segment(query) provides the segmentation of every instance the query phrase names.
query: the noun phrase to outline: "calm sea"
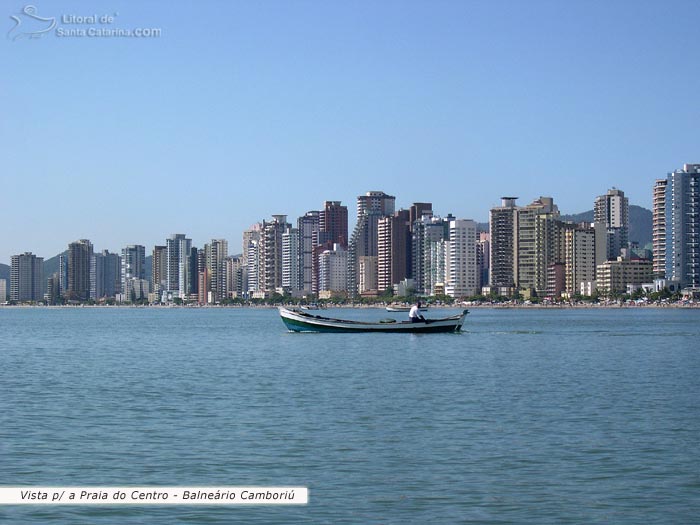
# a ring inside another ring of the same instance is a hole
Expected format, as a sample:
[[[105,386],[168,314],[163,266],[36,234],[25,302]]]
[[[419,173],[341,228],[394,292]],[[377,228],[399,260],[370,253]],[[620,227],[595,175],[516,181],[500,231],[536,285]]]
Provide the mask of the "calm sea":
[[[700,519],[700,309],[533,310],[481,309],[472,311],[462,334],[289,334],[273,309],[40,309],[0,308],[0,484],[13,486],[228,485],[309,486],[308,507],[0,507],[0,521],[19,524],[128,523],[567,523],[698,523]],[[334,314],[358,317],[388,317],[380,310],[335,310]]]

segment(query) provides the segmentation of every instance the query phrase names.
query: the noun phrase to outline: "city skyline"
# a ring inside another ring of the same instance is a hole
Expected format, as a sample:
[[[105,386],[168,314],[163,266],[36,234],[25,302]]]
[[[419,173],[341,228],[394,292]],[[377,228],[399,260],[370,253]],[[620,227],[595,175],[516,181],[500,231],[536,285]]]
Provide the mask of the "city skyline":
[[[37,5],[40,16],[118,13],[118,26],[162,28],[162,35],[154,39],[74,38],[3,39],[6,73],[0,100],[0,142],[6,160],[0,179],[7,196],[0,212],[3,227],[0,262],[31,249],[48,257],[63,250],[66,241],[83,238],[96,239],[99,249],[138,244],[152,246],[170,232],[185,231],[198,245],[211,238],[236,239],[262,213],[300,216],[328,198],[351,203],[358,191],[377,188],[402,198],[399,207],[423,200],[436,203],[440,211],[483,222],[502,195],[514,194],[525,200],[541,195],[554,195],[562,210],[575,214],[589,209],[595,197],[612,186],[624,189],[631,203],[652,209],[652,182],[686,163],[697,162],[697,42],[673,36],[691,32],[700,12],[697,2],[586,4],[567,3],[363,2],[354,5],[314,3],[203,3],[199,11],[163,2],[135,4],[119,0],[98,8],[71,1]],[[10,30],[10,16],[23,6],[8,4],[3,18]],[[349,223],[357,221],[351,206]],[[214,213],[195,212],[205,206]]]
[[[175,235],[182,235],[186,237],[192,247],[204,248],[210,241],[220,239],[228,241],[231,246],[230,255],[244,255],[243,243],[245,238],[244,233],[253,227],[280,214],[271,212],[262,212],[241,229],[240,235],[235,238],[205,234],[203,238],[197,239],[189,233],[190,229],[186,225],[179,229],[172,229],[157,236],[151,243],[138,240],[132,240],[114,246],[103,244],[100,234],[97,238],[86,236],[77,236],[72,240],[68,237],[59,239],[54,243],[58,245],[58,250],[54,253],[47,253],[40,247],[26,247],[12,252],[8,257],[7,263],[0,259],[0,264],[9,265],[9,260],[16,255],[29,252],[46,260],[58,256],[67,251],[67,247],[70,243],[84,239],[88,240],[94,244],[96,252],[104,250],[121,254],[123,248],[135,245],[145,247],[147,251],[146,256],[150,256],[152,249],[164,243],[166,239]],[[298,215],[286,213],[281,214],[290,218],[296,228],[296,219],[303,217],[306,213],[321,210],[324,202],[339,203],[348,208],[348,214],[349,232],[352,233],[353,228],[357,226],[357,210],[353,204],[356,199],[373,192],[388,193],[380,189],[376,189],[356,194],[352,199],[334,201],[326,199],[319,204],[309,206],[305,211]],[[476,223],[488,225],[490,210],[500,204],[494,204],[487,209],[485,219],[481,220],[467,214],[442,209],[439,202],[432,203],[435,214],[441,216],[451,216],[461,219],[472,220]],[[616,191],[621,190],[627,195],[627,189],[610,187],[605,190],[600,190],[592,200],[588,209],[578,211],[562,210],[561,215],[576,215],[580,213],[594,211],[595,201],[598,196],[605,191]],[[505,198],[515,199],[523,205],[544,195],[544,193]],[[402,206],[396,206],[396,211],[410,211],[415,202]],[[126,237],[132,239],[138,235],[131,234]],[[649,191],[651,196],[653,189],[653,181]],[[559,205],[559,196],[553,196]],[[652,212],[652,207],[644,209]],[[630,206],[637,205],[630,202]],[[498,201],[504,198],[499,196]],[[175,233],[183,231],[187,233]]]

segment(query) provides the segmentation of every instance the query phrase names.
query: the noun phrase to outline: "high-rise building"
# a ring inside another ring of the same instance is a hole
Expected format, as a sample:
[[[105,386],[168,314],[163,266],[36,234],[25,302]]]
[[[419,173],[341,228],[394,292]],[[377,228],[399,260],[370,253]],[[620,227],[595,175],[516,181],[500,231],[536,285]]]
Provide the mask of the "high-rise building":
[[[320,225],[320,211],[309,211],[303,216],[298,218],[297,225],[299,240],[299,255],[300,289],[309,294],[313,292],[314,257],[314,248],[318,244]]]
[[[88,240],[82,239],[69,244],[68,249],[67,274],[68,278],[66,298],[73,301],[86,301],[90,295],[90,265],[93,254],[93,244]]]
[[[243,291],[243,270],[244,266],[242,256],[230,256],[225,259],[226,273],[227,298],[235,298],[242,297]]]
[[[4,302],[8,300],[7,280],[5,279],[0,279],[0,302]]]
[[[318,244],[332,243],[329,245],[337,244],[346,249],[348,245],[348,211],[346,206],[342,205],[340,201],[325,201],[323,207],[319,213],[319,235]]]
[[[259,247],[262,274],[257,277],[263,281],[259,283],[260,291],[266,294],[275,293],[278,289],[282,288],[282,234],[291,226],[287,221],[287,215],[273,215],[273,220],[269,222],[263,221],[262,235]]]
[[[359,276],[358,281],[358,291],[360,294],[371,293],[376,294],[378,289],[377,276],[377,256],[362,256],[359,258],[358,271]]]
[[[476,233],[476,223],[472,220],[457,219],[449,221],[449,238],[446,253],[446,271],[445,294],[451,297],[462,298],[477,295]]]
[[[258,275],[262,272],[259,272],[259,251],[258,246],[261,238],[262,224],[257,222],[247,230],[243,232],[242,255],[244,264],[243,271],[243,276],[244,294],[251,293],[258,291],[259,282]],[[253,253],[249,253],[252,249]]]
[[[434,244],[448,240],[449,234],[449,220],[454,219],[450,216],[448,220],[433,216],[431,211],[426,211],[422,217],[414,222],[412,240],[413,277],[417,293],[431,295],[431,291],[435,282],[444,283],[444,263],[439,280],[433,272],[434,252]]]
[[[261,291],[262,280],[261,276],[262,272],[262,267],[260,253],[260,240],[248,240],[247,259],[245,259],[245,265],[246,293],[251,295]]]
[[[211,291],[211,299],[214,303],[219,302],[227,296],[226,290],[227,286],[226,279],[226,263],[225,261],[228,256],[228,242],[224,239],[212,239],[210,244],[205,245],[204,256],[205,254],[205,263],[207,271],[209,288],[205,292]],[[202,296],[202,289],[198,290],[200,297]],[[198,285],[201,285],[201,281],[199,281]]]
[[[325,201],[323,207],[319,212],[319,223],[318,236],[314,243],[312,255],[312,284],[311,291],[318,294],[319,288],[319,258],[321,253],[326,250],[332,250],[335,244],[339,244],[342,248],[347,249],[348,245],[348,211],[346,206],[342,205],[340,201]]]
[[[653,191],[652,233],[653,259],[653,273],[655,277],[663,279],[666,273],[666,190],[668,179],[656,179]]]
[[[152,290],[157,293],[167,290],[167,246],[161,245],[156,245],[153,250],[151,263],[152,265]]]
[[[433,214],[432,203],[413,203],[409,209],[409,215],[410,229],[413,234],[415,223],[420,220],[425,216],[432,216]]]
[[[104,249],[101,253],[95,253],[91,259],[90,274],[90,299],[95,300],[108,297],[114,297],[122,291],[121,258],[118,254],[112,253]]]
[[[14,255],[11,258],[10,287],[10,300],[15,301],[43,301],[43,258],[35,255],[30,252],[25,252],[24,254]]]
[[[377,280],[379,293],[382,293],[408,277],[409,262],[411,254],[410,214],[409,210],[400,210],[389,216],[383,217],[378,220],[378,236],[377,255],[378,273]]]
[[[326,250],[320,254],[319,261],[319,293],[328,292],[345,292],[347,283],[347,250],[337,242],[331,250]]]
[[[129,245],[122,249],[121,264],[121,293],[127,294],[127,282],[133,279],[145,279],[145,247],[142,245]]]
[[[59,274],[60,273],[56,272],[47,279],[47,292],[45,296],[48,305],[56,305],[60,303],[60,283]]]
[[[357,198],[357,223],[350,240],[348,258],[348,293],[355,296],[358,292],[359,270],[359,258],[367,256],[378,257],[378,222],[381,217],[392,215],[395,210],[395,197],[380,191],[371,191]]]
[[[65,252],[59,255],[59,295],[64,296],[67,294],[68,286],[68,252]]]
[[[680,283],[681,287],[696,289],[700,288],[700,164],[685,164],[683,168],[668,174],[666,188],[666,212],[665,225],[666,229],[665,244],[665,269],[666,279]]]
[[[540,197],[527,206],[518,208],[516,215],[515,260],[515,284],[522,289],[533,291],[540,296],[547,295],[547,279],[548,267],[553,264],[561,262],[561,227],[562,223],[558,220],[559,212],[551,197]]]
[[[576,225],[569,223],[562,225],[564,286],[564,290],[570,297],[579,294],[581,289],[581,283],[594,281],[596,277],[596,245],[595,228],[590,224],[582,224]]]
[[[188,259],[188,270],[187,295],[199,295],[199,274],[207,268],[207,258],[205,249],[199,249],[193,246],[190,249],[190,253]]]
[[[185,298],[190,292],[190,288],[191,276],[189,271],[190,267],[190,254],[192,246],[191,239],[186,238],[185,234],[172,234],[166,241],[167,290],[175,297]]]
[[[282,287],[287,291],[296,292],[302,289],[300,281],[301,274],[299,266],[300,258],[300,245],[299,230],[290,226],[282,234]]]
[[[480,232],[477,242],[477,291],[480,292],[481,288],[488,285],[489,280],[490,260],[490,233],[486,232]]]
[[[629,210],[628,199],[621,190],[613,188],[604,195],[599,196],[595,199],[594,206],[594,223],[605,224],[606,232],[606,248],[608,260],[614,260],[621,254],[622,250],[628,248],[629,218]]]
[[[491,236],[490,251],[489,285],[493,287],[514,287],[516,283],[516,255],[515,251],[517,231],[517,213],[519,208],[515,204],[517,197],[502,197],[502,203],[500,207],[495,207],[490,210],[490,232]]]

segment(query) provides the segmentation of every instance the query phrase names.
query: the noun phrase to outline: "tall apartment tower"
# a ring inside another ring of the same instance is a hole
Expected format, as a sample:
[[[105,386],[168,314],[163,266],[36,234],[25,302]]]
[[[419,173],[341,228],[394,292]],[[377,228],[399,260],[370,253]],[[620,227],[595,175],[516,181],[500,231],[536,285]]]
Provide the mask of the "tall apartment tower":
[[[477,229],[474,220],[456,219],[449,222],[449,238],[446,249],[446,271],[445,294],[451,297],[462,298],[477,295],[477,262],[476,257]]]
[[[141,245],[128,245],[122,249],[121,264],[121,293],[127,293],[128,283],[131,279],[145,279],[145,246]]]
[[[224,239],[212,239],[211,244],[206,244],[203,253],[204,261],[204,268],[200,269],[198,264],[198,292],[199,296],[209,299],[208,292],[211,292],[211,301],[215,303],[219,302],[227,297],[226,268],[226,259],[228,256],[228,242]],[[205,291],[200,289],[202,281],[199,276],[205,268],[209,279],[205,281],[208,287]]]
[[[420,220],[414,221],[412,241],[413,277],[417,293],[421,294],[434,295],[435,283],[444,283],[445,278],[444,257],[444,243],[449,239],[449,221],[454,218],[443,219],[439,217],[434,217],[431,212],[426,211]]]
[[[378,224],[377,269],[378,273],[377,280],[379,292],[384,292],[408,277],[409,262],[411,254],[410,215],[409,210],[399,210],[390,216],[379,218]]]
[[[696,289],[700,288],[700,164],[685,164],[683,168],[668,174],[666,189],[666,207],[665,268],[666,278],[673,281],[679,282],[681,286]]]
[[[85,301],[89,298],[90,288],[90,265],[93,254],[93,245],[89,240],[83,239],[69,244],[68,249],[67,274],[68,278],[66,295],[67,299],[77,301]]]
[[[243,268],[244,266],[242,257],[238,256],[228,256],[225,261],[226,267],[226,279],[227,293],[226,297],[231,298],[237,298],[242,296],[243,290]]]
[[[151,263],[152,267],[152,277],[151,288],[156,294],[167,289],[167,247],[163,245],[156,245],[153,250]]]
[[[564,265],[564,291],[570,296],[581,293],[581,283],[594,281],[596,277],[596,241],[595,228],[589,224],[574,224],[568,223],[562,225],[563,256],[562,261]]]
[[[378,223],[380,218],[392,215],[395,210],[395,197],[380,191],[371,191],[357,198],[357,223],[350,240],[348,254],[348,292],[352,297],[358,293],[359,271],[359,257],[378,257]]]
[[[559,212],[551,197],[540,197],[529,205],[519,208],[516,213],[515,262],[515,282],[518,287],[523,289],[534,290],[537,295],[541,296],[547,294],[547,277],[549,265],[561,262],[561,231],[562,223],[558,220]]]
[[[425,216],[432,216],[433,212],[432,203],[413,203],[409,209],[409,215],[410,229],[412,233],[414,230],[414,226],[416,222],[421,220]]]
[[[347,206],[342,205],[340,201],[325,201],[323,207],[319,212],[319,235],[318,244],[331,243],[330,248],[334,244],[338,244],[343,248],[347,249],[348,243],[348,211]]]
[[[300,261],[300,247],[299,230],[290,226],[282,235],[282,287],[286,290],[292,292],[296,292],[302,289],[300,279],[301,274],[299,265]]]
[[[189,274],[190,262],[189,258],[192,246],[192,240],[187,238],[185,234],[172,234],[166,241],[167,291],[172,293],[174,297],[185,298],[189,292],[191,277]]]
[[[656,179],[653,191],[652,233],[653,259],[653,275],[657,278],[665,278],[666,272],[666,190],[668,179]]]
[[[319,258],[321,253],[327,250],[334,250],[334,245],[338,244],[342,249],[347,249],[348,245],[348,211],[346,206],[342,205],[340,201],[325,201],[323,207],[319,212],[319,224],[318,237],[314,244],[312,259],[312,292],[318,293],[319,289]]]
[[[258,291],[259,259],[259,253],[258,246],[260,242],[262,233],[262,223],[256,223],[247,230],[243,232],[242,256],[244,265],[242,278],[244,288],[243,293]]]
[[[11,258],[10,287],[10,300],[17,301],[43,301],[43,258],[35,255],[30,252],[25,252],[24,254],[14,255]],[[4,295],[1,299],[4,301]]]
[[[90,299],[97,300],[107,297],[115,297],[121,290],[122,283],[121,276],[121,258],[118,254],[112,253],[104,249],[101,253],[95,253],[91,259],[90,274]]]
[[[480,293],[481,288],[488,285],[490,265],[490,233],[486,232],[480,232],[477,242],[477,292]]]
[[[301,290],[308,294],[312,293],[313,289],[314,257],[314,248],[318,243],[320,224],[320,211],[308,211],[305,215],[298,218],[297,225],[299,240],[299,285]]]
[[[517,197],[502,197],[501,207],[495,207],[490,210],[490,216],[489,220],[491,237],[490,252],[489,284],[493,287],[516,287],[516,270],[515,266],[516,262],[515,249],[518,205],[516,206]]]
[[[595,199],[594,206],[594,223],[605,224],[607,238],[606,242],[607,260],[615,260],[620,254],[623,248],[628,248],[629,224],[629,208],[628,199],[621,190],[613,188],[608,190],[607,194],[599,196]]]
[[[258,276],[261,291],[267,294],[276,292],[278,288],[282,288],[282,234],[291,226],[287,221],[287,215],[273,215],[273,220],[270,222],[263,221],[262,235],[259,247],[262,274]]]

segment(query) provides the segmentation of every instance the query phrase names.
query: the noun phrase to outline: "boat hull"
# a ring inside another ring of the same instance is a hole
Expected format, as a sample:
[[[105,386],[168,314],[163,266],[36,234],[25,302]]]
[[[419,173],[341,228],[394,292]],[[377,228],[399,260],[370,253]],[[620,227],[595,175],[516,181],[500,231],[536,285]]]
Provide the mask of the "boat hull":
[[[466,310],[458,315],[442,319],[429,319],[425,321],[414,323],[410,322],[374,323],[327,318],[280,307],[279,311],[283,322],[290,331],[299,332],[353,333],[373,332],[378,333],[434,333],[459,332],[465,320],[467,314]]]

